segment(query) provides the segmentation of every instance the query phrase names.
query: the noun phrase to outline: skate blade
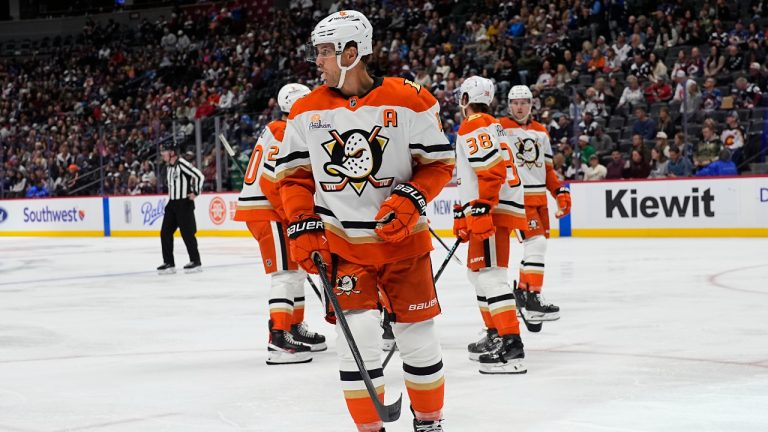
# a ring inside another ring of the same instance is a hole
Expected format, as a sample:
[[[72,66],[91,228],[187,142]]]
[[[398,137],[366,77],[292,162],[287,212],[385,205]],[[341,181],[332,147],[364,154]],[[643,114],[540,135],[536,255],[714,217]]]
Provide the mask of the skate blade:
[[[507,363],[480,363],[479,370],[480,374],[523,374],[527,373],[527,369],[522,359],[517,359],[513,360],[509,360]]]
[[[166,275],[175,274],[176,272],[175,268],[170,268],[172,269],[159,270],[157,271],[158,275]]]
[[[312,353],[313,352],[319,352],[326,351],[327,349],[327,344],[325,343],[313,344],[303,343],[303,345],[310,347]]]
[[[198,273],[202,272],[202,267],[196,267],[194,268],[190,269],[186,269],[183,271],[187,274]]]
[[[546,314],[531,312],[527,311],[524,311],[525,315],[525,319],[530,323],[539,323],[547,321],[555,321],[560,319],[559,312]]]
[[[311,352],[292,353],[280,350],[281,351],[272,351],[270,350],[265,364],[272,365],[298,364],[311,362],[313,360]]]

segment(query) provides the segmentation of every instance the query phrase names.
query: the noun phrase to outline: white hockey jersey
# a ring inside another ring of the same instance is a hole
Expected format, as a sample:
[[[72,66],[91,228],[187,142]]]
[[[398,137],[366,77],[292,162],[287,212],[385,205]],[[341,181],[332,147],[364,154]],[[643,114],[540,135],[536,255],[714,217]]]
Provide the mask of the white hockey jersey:
[[[319,214],[324,222],[331,251],[350,261],[371,264],[383,264],[422,254],[432,249],[426,217],[422,216],[410,236],[398,243],[387,243],[375,234],[376,216],[382,203],[397,184],[408,182],[416,186],[428,200],[433,199],[450,179],[454,163],[454,152],[441,128],[438,103],[428,90],[413,82],[399,78],[376,78],[372,89],[363,96],[346,97],[336,90],[323,85],[296,102],[291,111],[283,143],[284,149],[275,165],[275,179],[278,183],[286,215],[290,221],[301,215]]]
[[[549,135],[546,129],[541,123],[534,121],[522,125],[507,116],[499,120],[505,132],[505,138],[512,152],[517,171],[523,183],[526,206],[547,206],[546,192],[548,189],[554,197],[556,190],[562,186],[553,169],[552,152]]]
[[[287,123],[283,120],[274,120],[267,125],[260,136],[253,150],[247,167],[244,176],[243,186],[238,198],[234,220],[239,221],[272,220],[280,221],[284,215],[280,213],[281,205],[280,197],[276,190],[270,195],[266,194],[260,184],[260,180],[266,170],[274,171],[273,163],[277,160]]]
[[[456,147],[456,167],[460,198],[466,213],[474,200],[480,199],[493,205],[492,213],[495,224],[515,229],[525,229],[527,225],[524,204],[523,188],[515,167],[511,150],[504,140],[504,131],[498,121],[493,116],[483,113],[468,116],[459,128]]]

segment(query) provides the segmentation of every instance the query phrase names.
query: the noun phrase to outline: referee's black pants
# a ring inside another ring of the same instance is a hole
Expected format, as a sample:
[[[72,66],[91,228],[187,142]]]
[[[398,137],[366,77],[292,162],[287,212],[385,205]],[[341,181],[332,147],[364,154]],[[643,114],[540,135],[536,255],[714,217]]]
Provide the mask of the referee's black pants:
[[[166,206],[160,234],[162,248],[162,252],[164,263],[175,265],[173,250],[174,233],[178,228],[186,246],[190,261],[195,263],[200,261],[200,257],[196,237],[196,223],[194,213],[194,201],[189,199],[182,199],[180,200],[170,200]]]

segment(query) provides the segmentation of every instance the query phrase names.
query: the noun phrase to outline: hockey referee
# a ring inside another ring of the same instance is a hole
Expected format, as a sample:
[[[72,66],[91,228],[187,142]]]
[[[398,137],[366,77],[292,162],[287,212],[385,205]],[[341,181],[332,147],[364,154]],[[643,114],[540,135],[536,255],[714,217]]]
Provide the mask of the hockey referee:
[[[157,268],[159,274],[175,274],[175,264],[173,252],[174,233],[179,229],[189,255],[190,262],[183,267],[186,272],[196,272],[201,271],[201,262],[196,237],[196,222],[194,212],[195,207],[194,200],[200,193],[204,179],[202,172],[180,156],[178,148],[172,143],[163,147],[161,151],[162,159],[167,165],[167,185],[169,193],[169,200],[166,206],[160,234],[162,248],[163,264]]]

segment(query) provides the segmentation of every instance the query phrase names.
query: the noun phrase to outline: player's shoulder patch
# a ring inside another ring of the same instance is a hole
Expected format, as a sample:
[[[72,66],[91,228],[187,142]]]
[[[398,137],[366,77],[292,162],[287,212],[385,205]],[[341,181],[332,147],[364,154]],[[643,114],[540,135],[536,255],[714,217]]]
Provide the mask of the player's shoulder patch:
[[[423,112],[429,110],[438,102],[426,87],[414,82],[400,77],[386,77],[384,80],[380,89],[376,95],[376,103],[380,103],[403,106],[417,112]]]
[[[404,85],[413,87],[416,91],[417,94],[421,92],[422,88],[422,85],[415,82],[407,79],[403,79],[403,83]]]

